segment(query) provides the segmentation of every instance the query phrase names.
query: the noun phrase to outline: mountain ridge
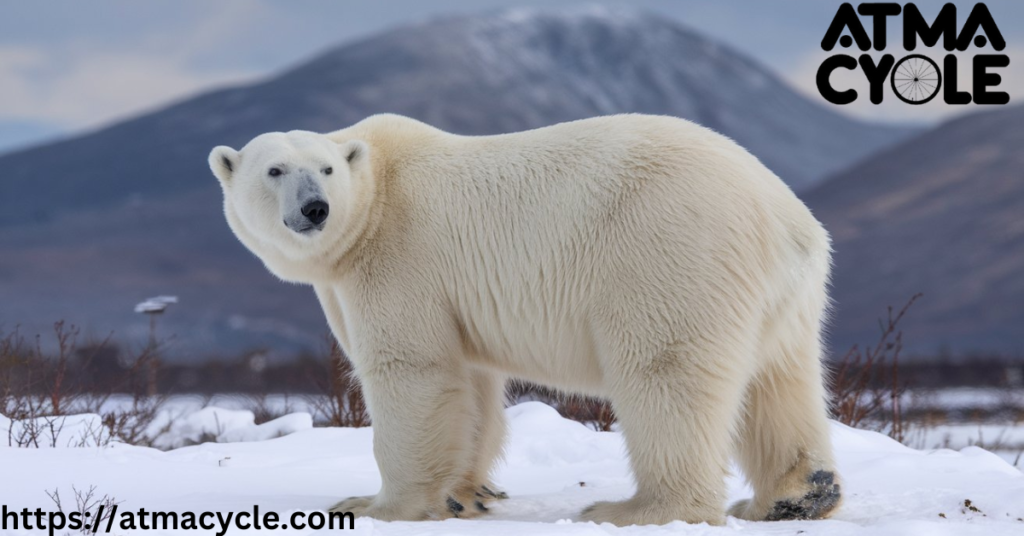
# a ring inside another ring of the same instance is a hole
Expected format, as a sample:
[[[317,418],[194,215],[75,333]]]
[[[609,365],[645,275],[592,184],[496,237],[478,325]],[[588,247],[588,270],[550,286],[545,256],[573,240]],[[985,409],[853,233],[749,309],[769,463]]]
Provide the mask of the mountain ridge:
[[[804,193],[803,198],[832,234],[835,248],[834,297],[836,301],[834,343],[841,346],[870,342],[877,336],[874,321],[885,314],[886,305],[898,306],[918,292],[924,293],[903,320],[906,347],[912,352],[936,354],[982,352],[1024,355],[1024,247],[1024,153],[1024,106],[1018,105],[978,112],[955,118],[929,131],[881,152]]]
[[[269,78],[198,95],[76,138],[0,156],[0,252],[0,293],[10,301],[0,311],[0,324],[44,325],[61,317],[135,335],[147,325],[131,313],[131,306],[152,294],[180,294],[183,299],[165,315],[166,330],[179,333],[190,353],[253,345],[292,347],[320,344],[326,326],[310,291],[277,282],[232,236],[222,216],[220,191],[205,162],[213,145],[240,146],[261,132],[298,129],[324,132],[342,128],[376,112],[401,113],[459,134],[492,134],[529,129],[595,115],[632,112],[674,115],[694,120],[739,141],[797,190],[908,134],[906,129],[873,125],[846,118],[802,97],[756,62],[681,25],[641,11],[592,11],[517,11],[439,19],[388,31],[338,46]]]

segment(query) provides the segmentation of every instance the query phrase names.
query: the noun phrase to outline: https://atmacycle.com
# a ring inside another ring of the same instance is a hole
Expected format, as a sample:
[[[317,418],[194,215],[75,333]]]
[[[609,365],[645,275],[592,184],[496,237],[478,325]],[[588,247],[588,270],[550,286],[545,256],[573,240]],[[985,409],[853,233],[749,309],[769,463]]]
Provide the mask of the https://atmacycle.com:
[[[319,529],[354,529],[354,514],[346,512],[295,511],[283,517],[277,513],[270,511],[261,513],[258,504],[251,511],[229,512],[171,512],[149,511],[144,508],[118,511],[118,504],[100,505],[96,512],[54,512],[41,509],[9,509],[7,505],[2,506],[0,527],[3,531],[18,530],[45,530],[52,535],[68,530],[95,534],[102,530],[106,534],[130,530],[216,530],[216,536],[223,536],[233,529],[238,530]]]

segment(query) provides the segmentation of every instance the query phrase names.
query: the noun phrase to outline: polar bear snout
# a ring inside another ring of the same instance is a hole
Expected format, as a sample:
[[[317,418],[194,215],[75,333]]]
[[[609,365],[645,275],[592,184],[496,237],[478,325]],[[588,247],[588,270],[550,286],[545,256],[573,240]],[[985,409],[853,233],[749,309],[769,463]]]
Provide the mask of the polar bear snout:
[[[316,199],[307,203],[301,208],[301,212],[308,222],[314,226],[321,226],[327,219],[329,212],[329,207],[328,203],[320,199]]]
[[[294,205],[292,209],[284,211],[286,215],[284,221],[287,228],[300,235],[307,235],[317,231],[323,231],[328,216],[331,212],[331,206],[320,195],[303,199]]]
[[[291,231],[303,235],[322,230],[329,215],[329,209],[328,196],[321,185],[311,173],[301,173],[297,179],[278,182],[279,190],[280,208],[284,218],[284,223]]]
[[[291,230],[296,233],[304,235],[323,229],[329,214],[329,205],[325,200],[318,196],[300,201],[297,205],[297,210],[287,211],[288,216],[284,219],[283,223]]]

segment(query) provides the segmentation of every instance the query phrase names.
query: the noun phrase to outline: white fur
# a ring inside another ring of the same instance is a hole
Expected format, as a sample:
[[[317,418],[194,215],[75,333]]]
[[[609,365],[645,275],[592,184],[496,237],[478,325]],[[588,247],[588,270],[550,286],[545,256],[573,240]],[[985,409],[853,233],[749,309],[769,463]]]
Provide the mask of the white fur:
[[[333,331],[351,359],[365,390],[375,429],[375,453],[384,483],[378,496],[345,500],[336,507],[385,520],[446,517],[449,495],[471,509],[474,491],[486,484],[503,439],[502,391],[505,377],[520,378],[573,392],[610,398],[621,423],[637,483],[636,496],[621,503],[597,503],[582,518],[616,523],[723,522],[727,459],[735,451],[755,490],[755,498],[734,507],[733,514],[762,520],[778,501],[798,500],[809,491],[808,474],[833,468],[822,379],[820,333],[827,302],[830,247],[827,233],[784,183],[733,141],[692,123],[669,117],[625,115],[588,119],[520,133],[480,137],[456,136],[404,117],[382,114],[328,135],[297,132],[260,135],[239,152],[220,146],[211,153],[210,165],[224,187],[226,219],[241,241],[281,279],[313,285]],[[324,230],[306,237],[283,225],[281,190],[265,173],[275,163],[310,172],[333,165],[334,175],[319,177],[331,211]]]

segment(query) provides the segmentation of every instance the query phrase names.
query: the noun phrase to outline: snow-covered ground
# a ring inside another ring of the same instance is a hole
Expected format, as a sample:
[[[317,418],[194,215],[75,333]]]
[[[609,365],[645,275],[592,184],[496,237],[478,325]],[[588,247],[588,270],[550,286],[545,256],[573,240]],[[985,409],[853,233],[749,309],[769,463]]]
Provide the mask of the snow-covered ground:
[[[249,409],[259,405],[276,414],[297,413],[316,413],[323,402],[322,398],[310,395],[293,395],[275,394],[259,396],[225,394],[208,397],[196,395],[174,395],[165,401],[159,416],[149,428],[149,435],[156,438],[154,444],[162,449],[175,448],[213,437],[221,442],[237,440],[234,432],[226,437],[220,435],[230,429],[252,426],[253,416]],[[1018,468],[1024,469],[1024,422],[985,422],[947,422],[929,425],[911,421],[905,443],[916,449],[934,449],[945,448],[957,450],[970,446],[983,446]],[[1024,408],[1024,390],[1012,390],[997,388],[951,388],[947,389],[909,391],[904,394],[903,407],[923,411],[970,413],[964,408],[991,408],[999,405]],[[287,427],[280,423],[246,434],[263,434],[267,438],[293,431],[298,422],[293,419]],[[102,406],[101,411],[109,411],[130,406],[132,398],[125,396],[113,396]],[[285,426],[281,431],[275,426]]]
[[[506,461],[495,478],[512,497],[495,505],[489,514],[480,519],[411,523],[357,520],[355,534],[484,534],[491,535],[720,534],[937,535],[942,534],[999,536],[1024,534],[1024,474],[996,455],[975,446],[954,450],[915,451],[880,435],[834,424],[833,431],[846,502],[835,517],[828,521],[759,523],[729,519],[725,528],[676,523],[663,527],[610,527],[572,521],[583,507],[594,501],[626,498],[633,488],[620,434],[595,432],[583,425],[563,419],[551,408],[535,401],[508,408],[512,431]],[[12,508],[54,509],[46,490],[71,495],[71,486],[81,489],[96,485],[96,491],[121,501],[120,509],[176,511],[250,511],[254,505],[283,514],[290,511],[324,509],[345,496],[375,494],[380,482],[371,447],[372,429],[310,428],[308,415],[293,415],[256,427],[245,412],[208,409],[181,422],[173,434],[200,434],[214,423],[220,441],[166,451],[114,443],[103,447],[15,448],[0,445],[0,503]],[[66,421],[62,433],[73,434],[94,429],[91,416]],[[748,496],[750,491],[739,476],[729,478],[729,502]],[[964,507],[967,499],[977,511]],[[0,428],[19,425],[6,421]]]
[[[932,426],[913,425],[905,441],[911,447],[922,449],[960,449],[970,446],[980,446],[998,455],[1018,469],[1024,469],[1024,423],[1012,425],[986,423],[982,424],[968,424],[947,424]]]
[[[904,392],[901,401],[903,408],[960,410],[971,409],[990,410],[1001,407],[1024,408],[1024,388],[972,387],[950,387],[934,389],[909,389]]]

